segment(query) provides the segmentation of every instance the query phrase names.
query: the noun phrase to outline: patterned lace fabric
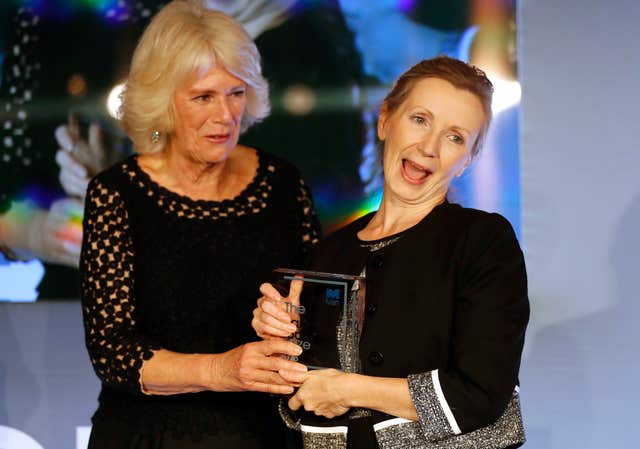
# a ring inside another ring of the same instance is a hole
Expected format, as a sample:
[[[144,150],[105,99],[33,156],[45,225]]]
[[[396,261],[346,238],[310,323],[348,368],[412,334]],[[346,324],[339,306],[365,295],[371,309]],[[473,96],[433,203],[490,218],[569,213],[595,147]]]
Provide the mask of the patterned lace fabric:
[[[111,190],[101,183],[94,182],[88,196],[84,228],[86,244],[83,249],[83,270],[84,274],[82,294],[87,346],[90,350],[91,361],[98,376],[105,382],[118,385],[125,385],[134,390],[139,387],[139,372],[143,361],[152,357],[152,350],[161,347],[148,341],[137,329],[134,316],[133,279],[134,252],[127,212],[120,194],[116,191]]]
[[[99,408],[93,419],[121,420],[146,428],[170,428],[181,434],[215,433],[223,428],[231,432],[248,430],[255,416],[268,401],[255,395],[228,393],[205,393],[169,396],[144,396],[140,386],[140,370],[144,361],[151,358],[155,349],[163,348],[182,353],[219,353],[256,339],[249,325],[260,283],[268,280],[274,267],[301,267],[310,248],[319,238],[319,228],[310,193],[296,169],[278,158],[259,151],[259,167],[254,178],[236,198],[222,201],[193,200],[170,191],[154,182],[138,165],[135,155],[94,178],[88,190],[84,222],[84,239],[81,260],[83,310],[87,345],[92,364],[103,385]]]

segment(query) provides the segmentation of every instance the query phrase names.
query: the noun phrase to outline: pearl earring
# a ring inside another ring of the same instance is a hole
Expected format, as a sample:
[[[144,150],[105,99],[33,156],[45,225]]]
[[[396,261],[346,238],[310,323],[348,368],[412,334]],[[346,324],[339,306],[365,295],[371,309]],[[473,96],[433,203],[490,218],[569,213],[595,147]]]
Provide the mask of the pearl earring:
[[[157,130],[153,130],[151,134],[151,140],[153,143],[157,143],[159,139],[160,135],[160,132]]]

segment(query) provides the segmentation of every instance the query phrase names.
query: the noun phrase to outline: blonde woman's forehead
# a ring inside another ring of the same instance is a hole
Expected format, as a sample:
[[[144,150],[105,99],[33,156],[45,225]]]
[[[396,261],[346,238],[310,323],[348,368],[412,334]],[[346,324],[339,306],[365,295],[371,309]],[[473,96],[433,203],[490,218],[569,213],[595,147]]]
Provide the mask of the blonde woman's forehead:
[[[215,64],[204,70],[198,70],[186,81],[183,87],[189,90],[218,90],[225,91],[240,87],[245,87],[246,83],[241,79],[229,72],[225,67],[220,64]]]

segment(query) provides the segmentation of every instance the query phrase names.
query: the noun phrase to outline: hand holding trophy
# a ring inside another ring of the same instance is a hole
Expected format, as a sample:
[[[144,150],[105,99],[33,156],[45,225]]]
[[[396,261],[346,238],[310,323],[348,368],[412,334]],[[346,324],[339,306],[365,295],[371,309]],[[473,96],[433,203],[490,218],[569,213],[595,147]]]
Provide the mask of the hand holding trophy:
[[[273,271],[273,284],[264,284],[259,288],[264,297],[259,299],[252,323],[257,335],[265,339],[276,338],[287,338],[302,347],[303,353],[296,359],[311,369],[332,368],[347,372],[358,372],[360,366],[358,346],[363,324],[364,312],[365,285],[364,277],[330,273],[295,270],[281,268]]]

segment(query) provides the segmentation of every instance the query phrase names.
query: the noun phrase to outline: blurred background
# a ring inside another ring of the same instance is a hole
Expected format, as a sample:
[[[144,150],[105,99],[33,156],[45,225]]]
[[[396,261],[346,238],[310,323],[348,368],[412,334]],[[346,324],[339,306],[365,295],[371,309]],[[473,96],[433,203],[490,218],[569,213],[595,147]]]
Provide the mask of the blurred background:
[[[520,92],[517,74],[515,2],[458,0],[449,2],[406,0],[340,1],[246,0],[238,1],[206,0],[207,4],[237,18],[255,39],[262,56],[264,76],[270,81],[273,114],[240,138],[242,143],[285,157],[300,168],[312,191],[325,234],[378,207],[380,196],[380,168],[374,130],[382,98],[398,75],[420,60],[444,54],[471,62],[486,70],[496,86],[493,129],[476,167],[456,185],[453,199],[466,205],[503,213],[518,230],[520,226],[518,111]],[[0,300],[72,299],[78,296],[77,256],[81,234],[83,189],[63,179],[55,157],[60,145],[54,136],[56,128],[74,119],[88,142],[88,124],[99,123],[102,132],[97,156],[94,151],[84,164],[91,175],[132,152],[131,146],[120,130],[117,118],[118,94],[126,79],[130,57],[142,30],[163,2],[139,0],[4,0],[0,47],[4,59],[0,94],[0,200],[0,241],[22,261],[0,261]]]
[[[640,53],[636,38],[640,4],[634,0],[513,0],[462,0],[206,1],[241,20],[262,52],[264,73],[272,87],[273,115],[241,138],[242,142],[289,159],[300,168],[311,187],[325,234],[377,206],[380,197],[374,133],[380,101],[395,77],[419,60],[443,53],[469,61],[486,70],[496,87],[493,127],[481,156],[453,188],[452,199],[468,206],[502,213],[514,225],[526,255],[532,312],[521,372],[521,391],[528,449],[618,449],[638,447],[634,432],[639,374],[636,277],[640,250],[640,178],[636,173],[640,158],[636,130],[640,97]],[[84,448],[98,389],[84,347],[74,254],[81,231],[82,191],[60,180],[55,129],[75,117],[83,133],[90,122],[101,124],[100,156],[87,161],[88,172],[96,171],[133,151],[116,123],[117,86],[125,81],[129,58],[138,37],[160,3],[142,0],[1,0],[0,5],[0,241],[19,261],[0,259],[0,347],[0,449]]]

